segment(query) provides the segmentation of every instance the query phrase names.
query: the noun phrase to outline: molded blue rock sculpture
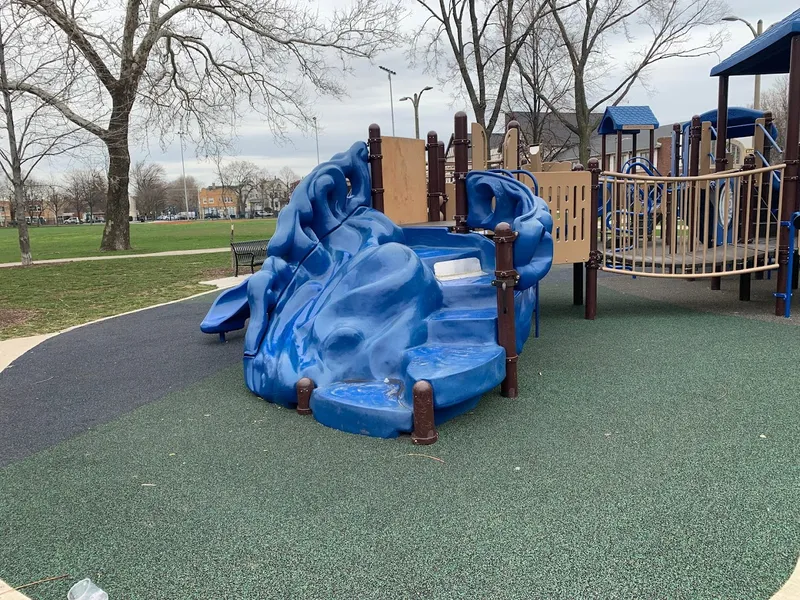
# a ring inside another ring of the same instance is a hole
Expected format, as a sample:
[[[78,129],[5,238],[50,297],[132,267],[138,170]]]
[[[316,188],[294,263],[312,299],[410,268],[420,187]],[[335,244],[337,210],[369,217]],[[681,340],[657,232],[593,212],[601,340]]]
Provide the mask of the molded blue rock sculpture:
[[[220,294],[200,326],[204,333],[221,333],[243,328],[249,317],[244,343],[244,374],[247,387],[258,396],[286,407],[296,407],[295,383],[306,376],[316,384],[310,402],[314,418],[326,425],[345,431],[381,437],[393,437],[412,430],[412,386],[423,379],[433,386],[435,417],[438,424],[475,406],[481,395],[499,385],[505,374],[505,352],[497,343],[496,288],[490,284],[494,278],[494,242],[479,233],[453,234],[444,226],[399,227],[371,206],[367,145],[359,143],[316,168],[295,190],[288,205],[281,211],[263,268],[243,283]],[[475,171],[467,176],[470,227],[490,229],[505,220],[520,234],[515,243],[515,267],[521,276],[515,295],[518,352],[529,335],[536,301],[536,283],[548,272],[552,261],[552,221],[545,203],[517,181],[499,174]],[[469,258],[476,271],[449,278],[435,275],[434,264]]]

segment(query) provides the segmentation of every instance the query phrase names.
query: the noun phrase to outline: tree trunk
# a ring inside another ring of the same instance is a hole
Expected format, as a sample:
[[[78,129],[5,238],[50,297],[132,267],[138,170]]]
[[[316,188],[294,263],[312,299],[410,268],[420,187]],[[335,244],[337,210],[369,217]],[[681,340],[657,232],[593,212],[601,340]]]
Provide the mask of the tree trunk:
[[[109,124],[109,131],[105,140],[109,156],[109,164],[107,176],[107,197],[106,220],[100,249],[104,251],[130,250],[129,198],[128,193],[131,160],[128,141],[130,109],[133,101],[122,96],[113,98],[112,115]]]
[[[13,175],[14,181],[13,180],[15,211],[17,216],[18,239],[22,266],[28,266],[32,265],[32,260],[27,222],[25,216],[25,203],[24,186],[19,176],[18,169],[13,169],[14,173]]]

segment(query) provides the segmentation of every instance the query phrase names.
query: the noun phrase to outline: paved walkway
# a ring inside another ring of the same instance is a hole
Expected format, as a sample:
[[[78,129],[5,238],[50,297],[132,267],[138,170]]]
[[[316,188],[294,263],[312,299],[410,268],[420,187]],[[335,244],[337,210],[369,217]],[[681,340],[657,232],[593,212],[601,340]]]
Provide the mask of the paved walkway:
[[[35,260],[34,264],[38,265],[45,264],[53,264],[73,262],[94,261],[134,258],[140,258],[170,256],[204,254],[230,252],[230,247],[214,248],[188,250],[180,250],[151,253],[127,254],[111,254],[98,256],[63,258],[53,259]],[[0,263],[0,268],[20,267],[20,262],[12,262],[10,263]]]

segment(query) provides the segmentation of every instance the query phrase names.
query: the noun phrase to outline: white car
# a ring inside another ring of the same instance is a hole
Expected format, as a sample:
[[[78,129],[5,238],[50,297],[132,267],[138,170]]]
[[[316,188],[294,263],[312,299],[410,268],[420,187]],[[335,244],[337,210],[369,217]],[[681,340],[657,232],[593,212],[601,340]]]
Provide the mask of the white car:
[[[67,225],[72,224],[80,224],[80,220],[76,217],[69,217],[71,218],[64,219],[63,224]]]

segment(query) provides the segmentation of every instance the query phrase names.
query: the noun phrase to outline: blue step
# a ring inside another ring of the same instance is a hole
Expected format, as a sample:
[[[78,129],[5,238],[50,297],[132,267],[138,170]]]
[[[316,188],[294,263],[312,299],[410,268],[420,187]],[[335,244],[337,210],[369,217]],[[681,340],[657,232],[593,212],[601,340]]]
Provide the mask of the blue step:
[[[479,249],[469,248],[436,247],[420,246],[411,248],[429,268],[433,269],[433,265],[439,262],[468,258],[476,258],[480,259],[481,254]]]
[[[397,437],[399,433],[412,431],[413,418],[411,407],[404,402],[403,395],[403,383],[397,380],[387,382],[377,381],[344,382],[336,383],[314,390],[310,400],[310,405],[314,418],[323,425],[346,432],[385,438]]]
[[[431,314],[427,319],[428,335],[429,342],[455,343],[487,343],[497,339],[497,309],[493,307],[468,309],[454,308],[442,309]]]
[[[444,408],[477,398],[500,384],[505,375],[505,350],[494,342],[482,344],[455,344],[429,343],[409,349],[405,354],[406,371],[409,389],[418,381],[424,380],[431,383],[434,393],[434,407]]]
[[[445,308],[485,308],[496,307],[496,288],[490,284],[494,279],[494,274],[484,273],[483,275],[444,281],[440,281]]]

